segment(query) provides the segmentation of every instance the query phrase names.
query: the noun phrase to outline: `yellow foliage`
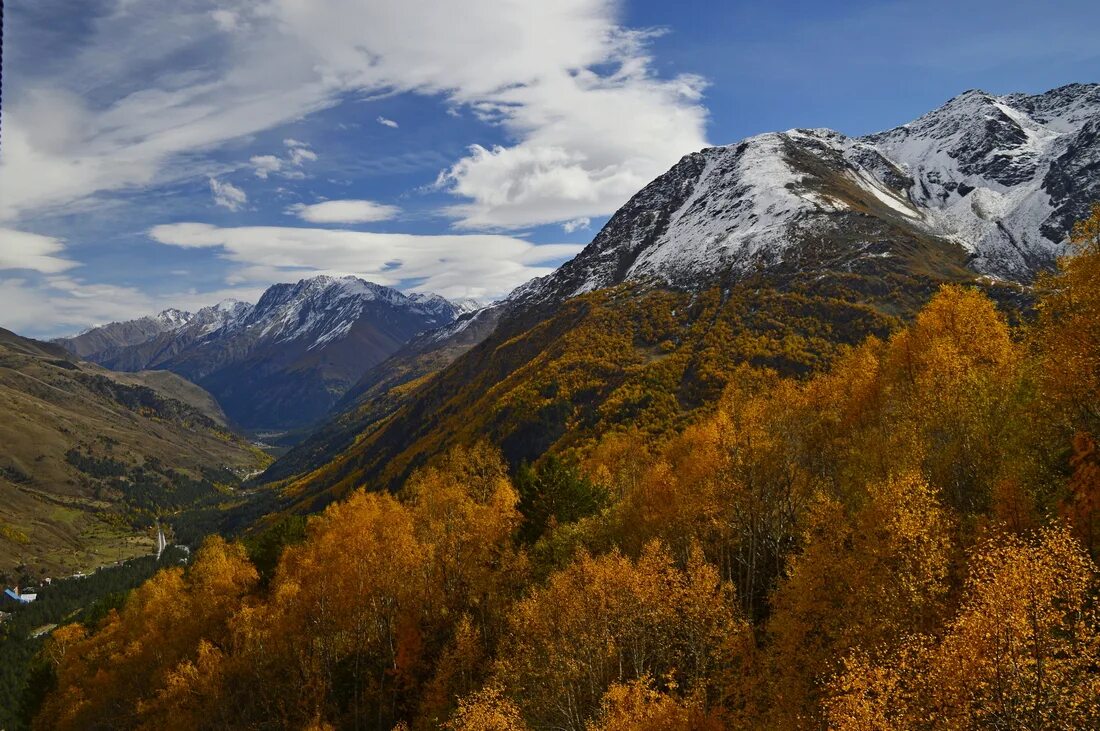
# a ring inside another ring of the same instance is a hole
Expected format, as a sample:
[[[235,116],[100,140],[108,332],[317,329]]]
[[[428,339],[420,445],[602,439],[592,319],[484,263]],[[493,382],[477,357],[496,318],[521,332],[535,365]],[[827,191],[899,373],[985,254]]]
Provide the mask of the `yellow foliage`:
[[[210,665],[215,646],[227,646],[229,638],[228,620],[256,585],[258,575],[240,547],[212,537],[201,547],[189,572],[176,568],[161,571],[132,594],[121,612],[113,612],[95,634],[82,639],[80,630],[69,628],[53,639],[51,655],[57,664],[57,685],[36,720],[36,727],[54,729],[83,729],[93,727],[98,719],[119,717],[131,719],[127,726],[156,721],[167,723],[175,709],[166,707],[162,700],[172,695],[181,678],[191,673],[191,666]]]
[[[871,654],[909,634],[930,629],[938,618],[941,603],[947,591],[951,523],[926,483],[915,473],[870,486],[865,504],[849,517],[841,505],[821,495],[808,515],[803,553],[795,557],[773,600],[773,614],[768,624],[771,700],[776,728],[800,728],[815,715],[820,682],[838,670],[837,662],[858,647]]]
[[[1100,723],[1100,676],[1095,671],[1100,658],[1100,633],[1092,602],[1097,570],[1069,532],[1059,528],[1043,529],[1032,542],[1008,535],[986,544],[973,558],[964,601],[957,616],[949,623],[941,639],[915,637],[900,648],[893,658],[879,664],[860,658],[851,662],[831,686],[834,697],[825,705],[830,727],[840,729],[883,728],[886,718],[897,728],[924,728],[1093,729]]]
[[[443,726],[451,731],[528,731],[522,718],[518,706],[506,697],[499,686],[490,686],[461,701],[453,719]]]
[[[1075,247],[1073,254],[1061,260],[1058,274],[1042,279],[1036,339],[1038,348],[1044,357],[1042,366],[1043,382],[1049,396],[1067,411],[1070,418],[1084,421],[1080,425],[1095,433],[1100,422],[1100,332],[1096,325],[1100,320],[1100,244],[1096,232],[1100,227],[1100,204],[1094,204],[1090,217],[1078,224],[1072,237]]]
[[[1079,251],[1041,284],[1038,323],[1021,339],[989,300],[974,289],[944,286],[908,326],[887,337],[882,318],[852,304],[853,332],[882,334],[847,348],[816,315],[837,302],[801,292],[671,293],[596,292],[569,301],[560,315],[459,364],[490,363],[510,375],[500,378],[445,369],[417,388],[417,395],[436,393],[437,419],[463,422],[421,431],[400,411],[327,471],[351,487],[361,466],[381,459],[388,475],[411,474],[398,493],[353,491],[309,521],[305,540],[284,550],[269,584],[262,586],[240,547],[212,538],[188,568],[159,572],[92,633],[78,624],[58,628],[44,648],[58,678],[36,721],[36,728],[336,728],[603,731],[749,728],[924,729],[1100,728],[1100,629],[1095,612],[1097,568],[1088,554],[1100,541],[1100,207],[1073,234]],[[526,552],[518,497],[501,454],[479,438],[499,438],[514,455],[566,452],[610,497],[574,523],[566,515]],[[382,436],[407,428],[424,436],[407,448],[383,443]]]
[[[650,676],[671,680],[704,698],[717,697],[722,689],[715,687],[748,650],[748,625],[739,618],[731,589],[696,549],[683,571],[675,566],[665,546],[653,542],[645,548],[636,563],[617,553],[593,558],[585,553],[516,606],[511,616],[510,635],[503,646],[495,676],[534,725],[584,731],[586,720],[597,710],[604,691],[614,683]]]
[[[602,700],[599,715],[586,725],[586,731],[722,731],[728,727],[716,717],[707,713],[697,698],[683,699],[669,693],[656,690],[650,678],[645,677],[626,683],[616,683],[609,688]]]

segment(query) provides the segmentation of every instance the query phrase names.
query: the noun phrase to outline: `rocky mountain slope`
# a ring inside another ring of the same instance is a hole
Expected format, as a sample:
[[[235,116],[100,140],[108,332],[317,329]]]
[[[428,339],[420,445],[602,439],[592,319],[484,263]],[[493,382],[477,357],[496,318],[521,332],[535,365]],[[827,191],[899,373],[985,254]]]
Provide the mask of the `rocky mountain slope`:
[[[151,550],[152,542],[145,528],[157,513],[174,511],[206,498],[266,464],[265,455],[218,424],[224,417],[209,395],[176,375],[162,372],[117,374],[73,357],[57,345],[30,340],[0,328],[0,571],[9,572],[21,565],[54,572],[82,570]]]
[[[459,307],[435,295],[407,295],[357,278],[320,276],[290,284],[277,284],[268,289],[254,306],[230,300],[192,314],[173,311],[127,323],[116,323],[56,342],[90,360],[116,370],[162,369],[172,371],[204,387],[214,395],[233,423],[250,430],[281,430],[303,426],[325,415],[334,403],[372,366],[383,361],[417,333],[451,323],[459,312]]]
[[[509,299],[521,303],[553,301],[627,281],[656,281],[686,288],[783,264],[799,264],[823,247],[844,239],[847,258],[893,256],[893,230],[903,229],[911,236],[961,248],[969,268],[981,274],[1025,283],[1064,252],[1068,226],[1086,213],[1087,203],[1100,197],[1100,84],[1074,84],[1041,94],[996,96],[973,89],[911,123],[877,134],[853,138],[827,129],[800,129],[760,135],[732,145],[705,149],[687,156],[637,194],[615,214],[583,252],[552,274],[519,288]]]
[[[383,474],[394,481],[448,443],[483,433],[503,445],[510,460],[533,459],[549,449],[565,450],[567,433],[584,440],[616,424],[629,424],[661,405],[662,418],[688,418],[714,395],[739,361],[797,372],[817,367],[841,344],[888,333],[945,282],[978,283],[1004,302],[1020,297],[1027,282],[1064,252],[1069,225],[1100,195],[1100,84],[1077,84],[1034,96],[967,92],[908,125],[856,139],[830,130],[804,129],[762,135],[688,155],[626,203],[578,256],[547,276],[525,284],[494,308],[493,326],[462,334],[463,319],[429,336],[444,358],[432,362],[430,346],[416,353],[419,370],[407,356],[366,372],[357,403],[267,473],[273,480],[300,474],[286,494],[329,496]],[[404,371],[402,382],[388,385],[386,372]],[[669,307],[655,326],[653,307]]]

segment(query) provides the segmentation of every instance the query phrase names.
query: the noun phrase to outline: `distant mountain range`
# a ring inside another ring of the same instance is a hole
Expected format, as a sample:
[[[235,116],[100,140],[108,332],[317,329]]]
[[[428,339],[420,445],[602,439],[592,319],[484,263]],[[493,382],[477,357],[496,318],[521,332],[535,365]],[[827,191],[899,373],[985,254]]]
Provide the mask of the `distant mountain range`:
[[[1100,84],[1074,84],[1036,95],[966,92],[911,123],[877,134],[853,138],[827,129],[800,129],[762,135],[689,154],[626,202],[582,252],[551,274],[522,285],[504,300],[407,343],[388,361],[365,372],[332,421],[269,468],[266,479],[292,482],[299,509],[312,509],[369,479],[394,485],[413,467],[454,442],[485,436],[501,444],[511,461],[535,459],[548,451],[568,450],[612,426],[644,426],[646,418],[689,419],[696,408],[704,408],[739,361],[798,373],[828,360],[838,347],[874,335],[885,336],[945,282],[973,283],[1006,303],[1027,300],[1027,285],[1067,250],[1068,230],[1100,196]]]
[[[477,307],[473,301],[454,303],[435,295],[409,295],[353,277],[318,276],[291,284],[277,284],[267,289],[255,305],[229,300],[192,313],[171,309],[149,317],[97,327],[73,337],[56,339],[56,343],[77,356],[118,371],[162,369],[178,374],[211,391],[233,424],[252,431],[297,429],[322,417],[367,370],[383,361],[418,333],[447,325],[462,313]]]

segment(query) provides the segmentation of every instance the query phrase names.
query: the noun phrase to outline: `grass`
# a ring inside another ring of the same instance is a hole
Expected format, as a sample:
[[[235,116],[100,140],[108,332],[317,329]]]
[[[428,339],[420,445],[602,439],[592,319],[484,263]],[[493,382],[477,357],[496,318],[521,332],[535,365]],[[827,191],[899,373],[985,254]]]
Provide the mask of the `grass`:
[[[265,466],[271,459],[223,427],[220,414],[211,412],[209,393],[175,376],[156,374],[116,375],[95,366],[63,360],[50,346],[0,331],[0,491],[0,572],[10,573],[18,569],[30,575],[62,575],[150,552],[153,541],[142,530],[159,513],[189,499],[202,481],[223,482]],[[127,472],[122,478],[93,473],[97,464],[122,464]],[[85,462],[68,458],[73,454],[86,456]]]

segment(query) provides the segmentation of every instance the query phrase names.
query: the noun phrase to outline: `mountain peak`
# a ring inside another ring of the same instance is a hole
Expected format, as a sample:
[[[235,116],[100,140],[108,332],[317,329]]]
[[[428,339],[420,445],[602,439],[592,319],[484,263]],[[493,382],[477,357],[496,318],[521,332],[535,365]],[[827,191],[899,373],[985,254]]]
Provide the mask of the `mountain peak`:
[[[187,324],[193,316],[192,313],[173,308],[169,308],[160,312],[155,318],[168,329],[174,329]]]
[[[863,137],[850,137],[830,129],[802,128],[756,135],[732,144],[691,153],[632,197],[608,222],[584,251],[553,274],[517,288],[508,299],[519,302],[553,301],[625,281],[657,281],[691,288],[766,267],[821,258],[813,253],[843,240],[853,261],[864,256],[868,246],[888,256],[893,242],[914,238],[932,242],[979,273],[1026,282],[1065,251],[1067,226],[1084,214],[1088,201],[1100,198],[1100,84],[1073,84],[1036,95],[996,95],[972,88],[906,125]]]
[[[465,297],[448,300],[459,316],[477,311],[486,307],[487,303],[477,298],[471,297]]]

